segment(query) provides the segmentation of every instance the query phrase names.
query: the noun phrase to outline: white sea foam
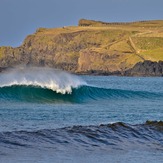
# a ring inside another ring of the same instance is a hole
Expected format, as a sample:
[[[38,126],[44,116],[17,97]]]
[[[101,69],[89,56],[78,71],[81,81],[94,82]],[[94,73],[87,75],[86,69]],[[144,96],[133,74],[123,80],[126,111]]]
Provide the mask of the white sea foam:
[[[71,94],[72,90],[72,88],[76,88],[82,85],[86,85],[86,82],[79,77],[77,76],[63,71],[50,68],[32,67],[15,67],[17,68],[10,69],[0,74],[0,87],[3,87],[15,85],[23,85],[30,86],[28,85],[38,86],[43,88],[47,88],[52,90],[58,93],[67,94],[65,93]]]

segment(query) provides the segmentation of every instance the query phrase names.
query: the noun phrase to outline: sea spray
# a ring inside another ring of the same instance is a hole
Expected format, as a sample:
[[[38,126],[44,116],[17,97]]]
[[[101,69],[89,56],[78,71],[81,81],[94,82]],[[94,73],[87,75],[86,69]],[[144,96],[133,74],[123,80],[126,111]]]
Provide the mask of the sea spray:
[[[86,82],[77,76],[63,71],[50,68],[48,68],[42,67],[44,68],[38,67],[15,67],[17,68],[10,69],[0,74],[0,87],[7,87],[15,85],[20,86],[20,85],[29,86],[36,86],[38,87],[50,89],[58,93],[65,94],[71,94],[72,92],[72,88],[77,88],[82,85],[86,85]]]

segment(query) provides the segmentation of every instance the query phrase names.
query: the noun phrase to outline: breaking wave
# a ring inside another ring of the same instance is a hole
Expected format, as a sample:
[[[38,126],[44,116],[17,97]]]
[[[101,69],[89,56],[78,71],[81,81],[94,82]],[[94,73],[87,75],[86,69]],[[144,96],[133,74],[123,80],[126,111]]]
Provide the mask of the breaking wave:
[[[65,93],[69,94],[72,92],[72,88],[76,88],[80,86],[80,85],[84,85],[87,83],[83,81],[83,80],[76,76],[63,71],[50,68],[32,67],[18,67],[20,68],[15,68],[1,74],[0,79],[0,87],[3,88],[1,87],[18,86],[22,86],[22,85],[26,86],[39,87],[49,89],[55,91],[56,93],[67,94]]]
[[[102,88],[88,85],[86,82],[77,76],[59,70],[55,70],[50,68],[43,68],[32,67],[28,68],[16,68],[8,71],[0,75],[0,99],[7,100],[29,101],[32,102],[83,102],[88,100],[109,99],[122,99],[129,98],[127,99],[144,98],[151,98],[149,99],[158,98],[163,98],[163,94],[151,92],[114,89]]]

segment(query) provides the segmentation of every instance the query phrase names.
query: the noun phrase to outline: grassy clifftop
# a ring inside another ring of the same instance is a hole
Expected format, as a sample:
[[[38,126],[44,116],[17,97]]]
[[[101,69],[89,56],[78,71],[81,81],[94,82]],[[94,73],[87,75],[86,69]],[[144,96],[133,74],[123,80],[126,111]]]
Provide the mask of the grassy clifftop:
[[[107,23],[99,21],[95,21],[82,19],[79,22],[79,26],[56,28],[49,29],[43,28],[39,28],[34,34],[27,36],[24,42],[19,48],[0,47],[0,67],[9,66],[20,63],[26,64],[47,66],[59,68],[74,72],[85,72],[85,73],[93,71],[110,72],[123,72],[133,67],[137,63],[141,61],[147,60],[156,61],[163,60],[163,20],[146,21],[126,23]]]

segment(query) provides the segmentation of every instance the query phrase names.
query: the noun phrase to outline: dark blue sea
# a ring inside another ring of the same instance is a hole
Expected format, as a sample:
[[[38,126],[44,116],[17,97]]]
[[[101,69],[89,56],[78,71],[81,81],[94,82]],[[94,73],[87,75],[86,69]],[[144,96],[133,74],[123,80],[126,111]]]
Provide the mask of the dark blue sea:
[[[162,163],[163,159],[163,78],[155,77],[127,77],[105,76],[82,76],[70,74],[65,72],[48,68],[28,68],[20,67],[4,71],[0,75],[0,163],[62,163],[66,162],[71,163],[122,163],[148,163]]]

